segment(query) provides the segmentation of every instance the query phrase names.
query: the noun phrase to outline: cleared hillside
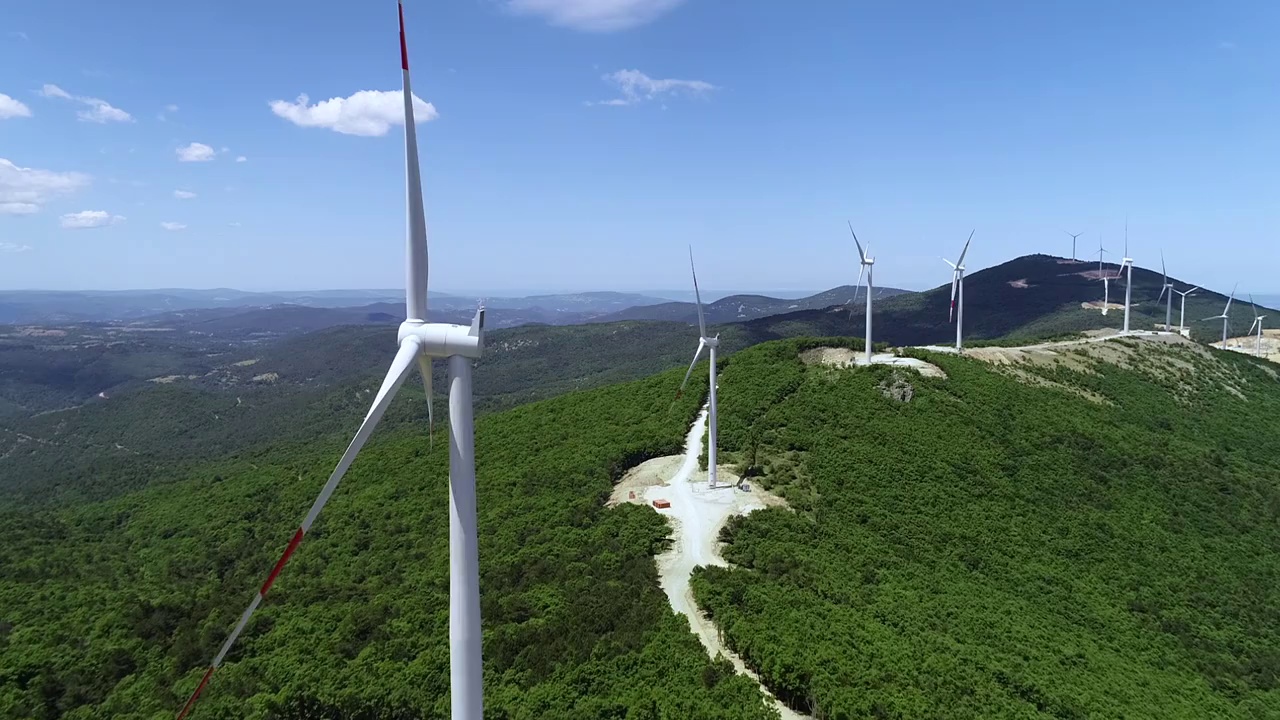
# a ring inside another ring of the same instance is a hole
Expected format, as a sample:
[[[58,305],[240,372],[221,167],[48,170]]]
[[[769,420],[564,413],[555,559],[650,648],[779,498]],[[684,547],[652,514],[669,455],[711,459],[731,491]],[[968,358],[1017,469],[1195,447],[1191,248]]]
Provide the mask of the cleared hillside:
[[[1259,718],[1280,716],[1280,385],[1274,365],[1189,343],[1124,339],[1065,347],[1033,358],[1011,350],[985,360],[921,353],[948,375],[943,380],[887,367],[839,369],[802,360],[802,351],[842,340],[770,342],[733,355],[720,376],[721,438],[726,460],[750,466],[748,475],[786,496],[795,511],[770,509],[731,522],[722,535],[732,569],[708,568],[694,575],[694,593],[733,647],[779,697],[819,718],[885,717],[1010,718],[1044,717]]]

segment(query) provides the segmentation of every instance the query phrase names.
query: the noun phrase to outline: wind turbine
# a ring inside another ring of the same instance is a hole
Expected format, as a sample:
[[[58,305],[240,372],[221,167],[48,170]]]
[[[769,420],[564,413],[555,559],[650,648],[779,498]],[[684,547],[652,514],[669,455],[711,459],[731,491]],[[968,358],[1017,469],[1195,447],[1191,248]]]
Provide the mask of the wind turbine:
[[[865,333],[865,358],[867,363],[871,364],[872,350],[872,316],[873,272],[874,258],[868,254],[870,245],[864,250],[857,238],[850,221],[849,227],[858,250],[861,267],[858,282],[855,288],[855,301],[858,290],[861,286],[863,274],[866,274],[867,286]]]
[[[1257,328],[1257,335],[1255,355],[1259,357],[1263,356],[1261,344],[1262,336],[1262,321],[1266,316],[1257,314],[1257,308],[1250,293],[1250,300],[1254,315],[1254,320],[1249,329],[1250,334],[1253,332],[1255,324]]]
[[[709,487],[714,489],[717,485],[716,465],[717,461],[717,411],[716,388],[716,359],[718,343],[718,335],[708,338],[694,264],[691,246],[689,252],[696,300],[700,335],[697,350],[677,393],[677,399],[686,385],[704,347],[709,348],[710,374],[708,429],[708,469]]]
[[[1124,257],[1122,257],[1121,268],[1121,272],[1127,271],[1125,301],[1123,328],[1122,332],[1127,333],[1130,331],[1130,308],[1132,281],[1132,272],[1134,260],[1128,256],[1128,219],[1126,216],[1125,229]]]
[[[942,259],[953,269],[953,275],[951,291],[951,302],[949,316],[949,321],[954,318],[956,325],[956,353],[962,352],[963,294],[964,258],[976,228],[971,233],[964,246],[957,262],[953,263],[945,258]]]
[[[1157,305],[1161,298],[1166,298],[1166,325],[1165,323],[1166,332],[1171,331],[1171,306],[1173,285],[1168,280],[1167,271],[1162,250],[1161,252],[1162,274],[1162,289],[1160,294],[1157,299]]]
[[[1226,344],[1229,319],[1229,309],[1234,298],[1234,294],[1238,286],[1238,282],[1232,292],[1222,314],[1205,318],[1205,320],[1216,319],[1220,319],[1223,321],[1222,334],[1222,340],[1221,345],[1222,349],[1226,349]]]
[[[1186,329],[1185,322],[1185,302],[1187,297],[1201,288],[1196,286],[1186,291],[1180,291],[1174,290],[1171,292],[1175,292],[1182,296],[1181,300],[1180,323],[1179,327],[1180,333]]]
[[[1073,261],[1077,259],[1076,246],[1076,241],[1079,236],[1084,233],[1077,233],[1073,234],[1068,231],[1063,231],[1067,234],[1072,238],[1072,259]]]
[[[352,440],[288,545],[204,674],[196,688],[178,716],[180,720],[187,715],[329,499],[413,368],[419,368],[428,400],[429,424],[434,425],[431,403],[431,360],[436,357],[447,358],[449,375],[450,535],[450,606],[451,710],[453,720],[475,720],[483,715],[477,519],[471,381],[473,364],[482,354],[484,332],[484,307],[479,307],[470,326],[427,322],[428,250],[402,5],[399,6],[405,128],[407,203],[406,286],[406,320],[398,327],[398,350],[368,412]]]
[[[1109,282],[1111,277],[1106,274],[1103,262],[1103,256],[1107,253],[1102,244],[1102,237],[1100,233],[1099,238],[1099,249],[1097,252],[1099,259],[1099,278],[1104,284],[1104,302],[1101,314],[1106,316],[1109,308]]]

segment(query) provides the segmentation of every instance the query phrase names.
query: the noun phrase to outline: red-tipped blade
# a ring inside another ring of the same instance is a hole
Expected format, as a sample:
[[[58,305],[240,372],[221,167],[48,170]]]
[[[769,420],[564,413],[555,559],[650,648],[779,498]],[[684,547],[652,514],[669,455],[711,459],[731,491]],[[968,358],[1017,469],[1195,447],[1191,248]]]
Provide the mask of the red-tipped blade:
[[[407,71],[409,68],[405,30],[403,12],[403,4],[398,2],[399,22],[399,31],[400,45],[402,60],[402,69]]]

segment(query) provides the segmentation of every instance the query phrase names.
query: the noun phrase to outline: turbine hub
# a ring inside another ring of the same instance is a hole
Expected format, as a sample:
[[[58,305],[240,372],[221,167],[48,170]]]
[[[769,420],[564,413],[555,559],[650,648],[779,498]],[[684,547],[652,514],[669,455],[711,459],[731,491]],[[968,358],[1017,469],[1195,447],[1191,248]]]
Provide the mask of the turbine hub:
[[[446,357],[457,355],[479,360],[483,350],[483,329],[473,334],[471,327],[445,323],[425,323],[419,320],[409,319],[400,324],[396,343],[401,343],[409,336],[415,337],[420,341],[424,354],[433,357]]]
[[[718,341],[718,337],[703,337],[701,339],[706,346],[711,348],[718,347],[719,343]]]

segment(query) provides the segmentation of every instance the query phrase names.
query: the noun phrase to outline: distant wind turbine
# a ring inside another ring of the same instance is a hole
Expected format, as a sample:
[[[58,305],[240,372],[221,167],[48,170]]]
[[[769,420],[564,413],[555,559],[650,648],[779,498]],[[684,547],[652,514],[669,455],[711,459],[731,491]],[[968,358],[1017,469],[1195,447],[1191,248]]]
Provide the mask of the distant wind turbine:
[[[710,372],[708,430],[708,471],[709,487],[713,488],[717,487],[717,419],[716,368],[718,341],[718,334],[712,338],[708,336],[694,266],[691,246],[689,252],[697,308],[700,336],[699,343],[693,359],[677,393],[677,399],[686,385],[704,347],[709,348]]]
[[[1130,331],[1130,316],[1133,260],[1128,254],[1128,219],[1126,216],[1125,229],[1124,256],[1122,258],[1121,273],[1127,268],[1126,286],[1123,327],[1122,332],[1127,333]]]
[[[1099,278],[1104,284],[1104,302],[1101,313],[1103,316],[1107,315],[1109,308],[1109,282],[1112,278],[1105,272],[1103,260],[1104,255],[1108,253],[1103,246],[1101,233],[1099,236],[1099,248],[1097,252],[1099,260]]]
[[[1077,233],[1073,234],[1068,231],[1063,231],[1067,234],[1072,238],[1072,259],[1073,261],[1077,259],[1076,245],[1076,241],[1079,236],[1084,233]]]
[[[874,258],[869,255],[870,242],[865,251],[858,240],[850,222],[849,227],[858,250],[861,267],[858,282],[855,288],[855,301],[858,290],[861,286],[863,274],[865,273],[867,284],[866,314],[865,325],[865,354],[866,362],[870,365],[872,354],[872,316],[873,272]]]
[[[1171,331],[1171,306],[1173,285],[1168,280],[1167,271],[1162,250],[1161,251],[1162,275],[1162,287],[1161,292],[1157,299],[1157,305],[1161,298],[1166,298],[1166,319],[1165,328],[1166,332]]]
[[[1234,294],[1238,286],[1238,282],[1233,290],[1225,307],[1223,312],[1219,315],[1209,317],[1204,320],[1217,319],[1223,320],[1222,331],[1222,338],[1221,345],[1222,349],[1226,349],[1226,343],[1228,330],[1229,316],[1229,309],[1234,298]]]
[[[406,320],[399,326],[397,352],[371,406],[354,437],[289,543],[212,661],[177,718],[182,720],[189,712],[317,518],[412,370],[418,367],[425,385],[429,423],[434,423],[431,411],[431,358],[447,358],[450,385],[449,400],[450,567],[449,620],[451,678],[451,713],[453,720],[473,720],[482,717],[482,670],[476,491],[471,380],[473,363],[482,356],[484,329],[484,307],[478,309],[470,326],[427,322],[428,276],[428,249],[404,25],[403,7],[399,6],[406,159],[407,211],[406,272]]]
[[[963,299],[964,259],[976,228],[971,233],[964,246],[957,262],[953,263],[945,258],[942,259],[953,269],[951,293],[951,302],[949,316],[949,321],[954,319],[956,326],[956,353],[962,352]]]
[[[1258,357],[1262,357],[1262,333],[1263,335],[1262,320],[1267,316],[1258,314],[1256,305],[1253,300],[1251,293],[1250,300],[1254,315],[1254,320],[1249,329],[1249,334],[1251,334],[1256,326],[1257,330],[1256,348],[1255,353]]]
[[[1188,290],[1182,291],[1172,290],[1177,293],[1181,296],[1180,323],[1179,327],[1180,333],[1184,332],[1186,328],[1185,323],[1185,304],[1186,298],[1201,288],[1198,285]]]

